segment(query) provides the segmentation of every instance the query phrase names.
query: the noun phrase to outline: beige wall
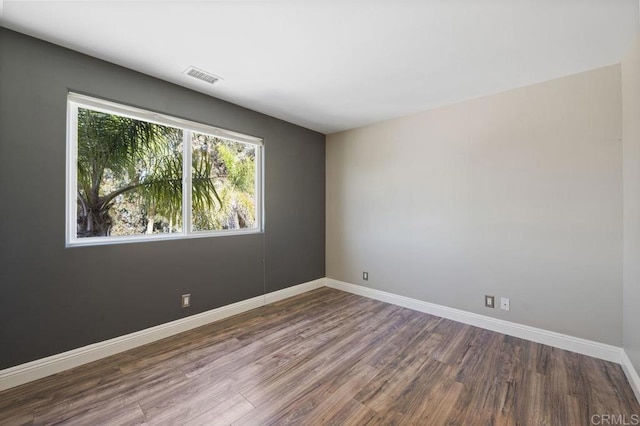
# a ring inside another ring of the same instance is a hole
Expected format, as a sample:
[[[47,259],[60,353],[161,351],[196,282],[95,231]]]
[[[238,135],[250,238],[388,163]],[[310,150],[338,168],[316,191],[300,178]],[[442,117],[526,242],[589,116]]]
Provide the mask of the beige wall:
[[[623,254],[624,261],[623,286],[623,315],[624,347],[636,370],[640,372],[640,37],[638,37],[629,53],[622,63],[623,138],[623,189],[624,193],[623,212],[624,245]]]
[[[327,277],[490,316],[620,346],[622,342],[622,202],[621,83],[620,66],[616,65],[357,129],[327,136]],[[483,294],[510,297],[511,311],[483,308]],[[363,270],[369,271],[369,282],[362,281]]]

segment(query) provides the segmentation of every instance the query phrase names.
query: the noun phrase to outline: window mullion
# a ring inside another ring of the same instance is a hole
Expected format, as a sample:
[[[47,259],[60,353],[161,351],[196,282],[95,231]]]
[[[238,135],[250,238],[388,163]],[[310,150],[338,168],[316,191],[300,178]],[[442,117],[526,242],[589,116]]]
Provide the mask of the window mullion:
[[[183,132],[183,228],[183,234],[190,234],[192,230],[192,151],[191,147],[192,133],[190,130],[184,129]]]

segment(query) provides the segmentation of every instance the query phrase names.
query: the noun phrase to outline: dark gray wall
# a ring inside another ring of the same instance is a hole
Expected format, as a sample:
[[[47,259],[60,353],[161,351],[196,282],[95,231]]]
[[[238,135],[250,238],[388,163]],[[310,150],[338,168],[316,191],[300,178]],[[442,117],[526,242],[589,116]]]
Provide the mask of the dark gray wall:
[[[0,369],[104,340],[259,295],[322,277],[325,273],[325,136],[320,134],[136,72],[4,29],[0,27]],[[139,243],[93,247],[65,248],[65,201],[66,97],[69,90],[165,113],[265,138],[265,196],[266,222],[264,234]],[[184,309],[178,307],[182,293],[192,293],[192,308]]]

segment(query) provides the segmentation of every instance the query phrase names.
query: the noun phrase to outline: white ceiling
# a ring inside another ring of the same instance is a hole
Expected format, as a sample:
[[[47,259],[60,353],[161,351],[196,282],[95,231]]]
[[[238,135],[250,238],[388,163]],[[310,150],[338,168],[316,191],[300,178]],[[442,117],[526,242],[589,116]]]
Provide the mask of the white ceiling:
[[[264,1],[83,1],[5,1],[0,7],[4,26],[307,127],[327,134],[448,104],[620,62],[638,30],[638,0],[520,0],[324,1],[320,0]],[[225,78],[221,85],[211,86],[181,74],[190,64]]]

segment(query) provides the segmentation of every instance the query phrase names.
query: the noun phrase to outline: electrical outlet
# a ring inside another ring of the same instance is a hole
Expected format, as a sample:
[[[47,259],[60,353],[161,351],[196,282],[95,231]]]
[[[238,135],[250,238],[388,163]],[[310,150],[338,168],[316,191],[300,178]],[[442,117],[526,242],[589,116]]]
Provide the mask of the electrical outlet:
[[[502,297],[501,300],[501,309],[504,310],[509,311],[510,309],[510,301],[508,298]]]
[[[182,304],[182,308],[186,308],[190,306],[190,299],[191,295],[189,294],[184,294],[181,296]]]
[[[368,277],[368,272],[365,272],[363,271],[362,277],[364,281],[368,281],[369,275]]]
[[[496,307],[495,306],[494,301],[495,300],[494,297],[495,296],[485,295],[485,307],[492,308]]]

